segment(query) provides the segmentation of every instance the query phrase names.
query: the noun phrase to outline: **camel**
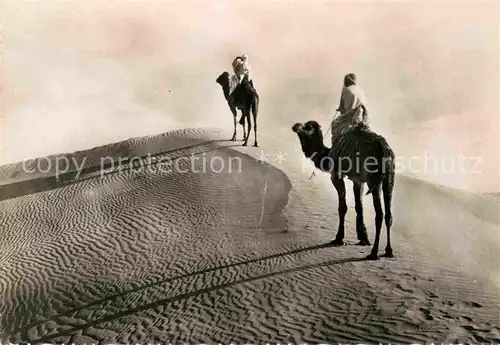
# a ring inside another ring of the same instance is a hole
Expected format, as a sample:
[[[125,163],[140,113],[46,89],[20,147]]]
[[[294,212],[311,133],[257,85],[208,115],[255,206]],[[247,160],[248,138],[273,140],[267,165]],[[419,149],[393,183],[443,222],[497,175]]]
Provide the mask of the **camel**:
[[[352,181],[355,199],[356,221],[356,230],[359,241],[358,245],[370,245],[363,218],[363,205],[362,200],[364,183],[368,184],[368,191],[365,195],[372,194],[376,215],[375,220],[376,232],[375,241],[370,254],[365,259],[370,260],[377,260],[381,228],[384,215],[382,208],[380,191],[382,188],[385,210],[385,223],[387,231],[387,243],[383,257],[394,257],[390,241],[390,231],[393,220],[391,210],[392,195],[395,177],[395,154],[384,138],[368,129],[367,125],[360,124],[332,139],[333,144],[331,148],[326,147],[323,142],[323,135],[320,125],[315,121],[309,121],[304,124],[298,122],[291,128],[299,137],[302,150],[306,157],[312,160],[317,168],[324,172],[329,172],[331,176],[331,181],[337,192],[339,200],[338,210],[339,216],[339,226],[335,239],[330,243],[334,246],[340,246],[344,244],[344,222],[348,207],[346,201],[346,190],[344,180],[345,175]]]
[[[243,138],[244,142],[242,146],[247,146],[248,140],[250,135],[251,127],[250,112],[253,116],[254,130],[254,147],[258,147],[257,138],[257,118],[259,103],[259,97],[248,78],[245,74],[243,79],[239,84],[235,86],[229,74],[226,70],[215,81],[222,86],[223,92],[233,116],[234,124],[234,129],[232,141],[236,141],[237,125],[236,117],[237,113],[236,109],[239,109],[243,112],[239,122],[243,127]],[[245,124],[248,124],[248,129],[245,129]]]

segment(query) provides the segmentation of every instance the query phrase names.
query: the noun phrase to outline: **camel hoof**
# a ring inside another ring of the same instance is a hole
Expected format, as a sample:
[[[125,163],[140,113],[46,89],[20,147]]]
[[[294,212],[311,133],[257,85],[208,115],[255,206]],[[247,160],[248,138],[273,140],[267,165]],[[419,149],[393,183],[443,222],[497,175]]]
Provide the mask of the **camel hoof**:
[[[232,141],[236,141],[236,137],[232,137],[231,140]]]
[[[384,254],[383,253],[382,257],[389,258],[394,258],[394,256],[392,250],[388,251],[387,249]]]
[[[241,145],[243,146],[247,146],[247,143],[246,142]]]
[[[338,239],[331,241],[329,244],[336,247],[338,246],[342,246],[344,245],[344,241],[342,240],[336,240]]]
[[[378,253],[371,253],[364,259],[369,260],[378,260],[379,258],[377,254]]]
[[[255,147],[258,147],[258,144],[256,143],[255,142],[253,146]]]
[[[357,243],[357,245],[362,246],[367,246],[371,245],[370,241],[368,240],[361,240],[361,241]]]

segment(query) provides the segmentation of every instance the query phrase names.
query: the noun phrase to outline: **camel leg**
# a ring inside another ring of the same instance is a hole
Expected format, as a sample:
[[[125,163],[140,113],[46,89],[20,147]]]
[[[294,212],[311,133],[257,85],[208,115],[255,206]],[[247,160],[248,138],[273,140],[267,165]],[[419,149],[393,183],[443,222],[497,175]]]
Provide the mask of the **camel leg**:
[[[338,196],[338,203],[339,225],[335,240],[330,243],[335,246],[341,246],[345,243],[343,241],[345,233],[344,232],[344,226],[345,218],[347,211],[346,195],[346,191],[345,184],[343,178],[337,176],[333,174],[331,176],[331,180],[337,192]]]
[[[233,135],[231,141],[235,141],[236,140],[237,132],[237,112],[235,108],[236,107],[230,107],[230,109],[232,113],[233,117],[234,127]]]
[[[380,186],[372,193],[373,197],[373,202],[376,214],[375,218],[376,234],[374,244],[371,253],[365,258],[368,260],[378,260],[378,252],[380,237],[381,228],[384,216],[381,203],[380,194]]]
[[[364,223],[363,208],[363,201],[362,199],[364,187],[364,183],[359,183],[353,182],[353,188],[355,199],[356,221],[356,227],[357,237],[360,242],[357,244],[363,246],[370,245],[368,238],[367,231]]]
[[[257,136],[257,115],[254,111],[253,113],[253,118],[254,124],[253,122],[254,130],[254,147],[258,147]]]
[[[385,222],[387,233],[387,245],[386,245],[384,257],[394,257],[391,245],[390,238],[390,230],[392,225],[392,221],[393,221],[391,208],[392,200],[393,180],[387,177],[383,182],[383,187],[382,185],[383,192],[385,211]]]
[[[253,116],[254,124],[254,135],[255,139],[254,143],[254,147],[258,147],[257,136],[257,119],[259,104],[259,98],[254,89],[254,100],[251,108]],[[253,84],[252,82],[252,86],[253,88]]]
[[[244,114],[243,111],[240,119],[240,122],[239,123],[241,124],[243,132],[243,135],[242,140],[244,141],[246,137],[246,133],[245,122]]]
[[[243,109],[243,116],[244,116],[247,128],[244,138],[244,143],[241,145],[243,146],[247,146],[247,145],[251,130],[251,125],[250,114],[249,109],[245,109],[244,111]]]

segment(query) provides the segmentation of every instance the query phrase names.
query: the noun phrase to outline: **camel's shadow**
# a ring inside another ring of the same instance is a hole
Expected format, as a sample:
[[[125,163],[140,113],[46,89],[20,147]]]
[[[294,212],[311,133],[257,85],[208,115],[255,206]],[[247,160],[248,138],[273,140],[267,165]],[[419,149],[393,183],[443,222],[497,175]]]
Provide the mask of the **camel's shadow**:
[[[156,306],[165,305],[172,302],[194,297],[203,294],[241,284],[273,277],[296,272],[347,263],[364,261],[364,258],[346,258],[344,259],[339,259],[296,267],[246,278],[223,284],[197,290],[159,300],[130,309],[127,309],[112,315],[108,315],[84,324],[72,327],[57,334],[52,334],[36,340],[36,342],[48,341],[53,338],[61,336],[105,322],[111,321],[144,310],[155,308]],[[30,329],[51,321],[55,321],[60,318],[70,316],[83,311],[89,308],[93,309],[101,304],[107,304],[119,298],[134,293],[145,291],[150,288],[178,280],[183,279],[224,269],[239,267],[246,265],[279,258],[310,251],[332,247],[330,243],[326,243],[297,249],[290,251],[247,260],[225,265],[217,266],[203,270],[193,272],[157,281],[118,293],[60,313],[56,315],[25,325],[21,328],[15,329],[11,331],[12,334],[19,333],[24,334]]]

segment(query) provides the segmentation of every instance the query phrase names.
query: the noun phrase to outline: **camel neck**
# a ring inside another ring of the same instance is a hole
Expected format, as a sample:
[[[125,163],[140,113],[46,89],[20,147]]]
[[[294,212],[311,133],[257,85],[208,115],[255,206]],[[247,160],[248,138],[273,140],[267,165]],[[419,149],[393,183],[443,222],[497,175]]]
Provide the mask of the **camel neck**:
[[[329,148],[324,145],[323,144],[311,158],[316,168],[320,169],[321,171],[330,172],[332,168],[332,163],[333,163],[329,156],[329,154],[330,148]]]
[[[222,86],[224,95],[226,99],[228,99],[230,94],[229,89],[230,89],[228,85],[224,85]]]

